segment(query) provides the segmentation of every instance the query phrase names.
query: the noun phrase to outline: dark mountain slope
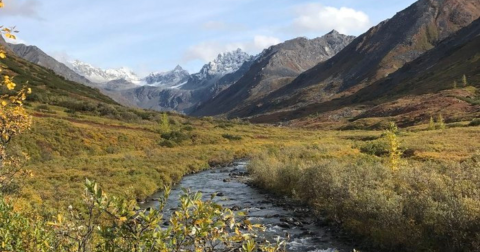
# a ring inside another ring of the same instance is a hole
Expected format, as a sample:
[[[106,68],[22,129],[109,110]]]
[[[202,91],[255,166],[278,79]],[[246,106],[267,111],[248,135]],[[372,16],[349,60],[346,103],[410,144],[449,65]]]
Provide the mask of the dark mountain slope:
[[[25,84],[32,88],[33,94],[28,97],[28,99],[41,102],[58,104],[67,101],[77,102],[82,101],[87,101],[100,102],[112,104],[116,104],[112,99],[100,93],[98,89],[91,88],[81,84],[67,80],[63,77],[58,75],[50,69],[31,63],[17,56],[9,49],[7,49],[7,59],[0,59],[0,65],[2,66],[3,70],[2,74],[7,74],[14,77],[15,82],[21,86]],[[0,45],[0,48],[5,48],[5,46]]]
[[[468,118],[480,112],[480,93],[474,87],[480,88],[480,18],[466,28],[462,29],[443,41],[434,48],[390,75],[366,87],[351,95],[325,102],[309,105],[293,111],[288,111],[259,116],[253,120],[259,122],[289,120],[304,117],[312,113],[329,114],[347,110],[359,109],[355,119],[377,117],[403,116],[403,120],[413,124],[416,120],[427,120],[433,113],[441,112],[447,117],[454,118],[463,116]],[[468,84],[473,88],[464,88],[462,83],[463,75],[467,77]],[[457,82],[457,89],[454,88],[454,82]]]
[[[53,58],[42,51],[42,50],[35,46],[29,46],[22,44],[9,44],[9,46],[16,55],[30,62],[44,67],[53,70],[57,74],[64,77],[68,80],[91,86],[94,85],[88,80],[75,72],[62,63],[59,62]]]
[[[352,94],[399,69],[406,63],[410,62],[438,44],[438,42],[480,17],[480,2],[476,0],[420,0],[405,10],[399,13],[392,18],[371,29],[366,33],[359,37],[342,51],[331,59],[318,65],[301,75],[290,84],[266,98],[261,105],[253,106],[229,113],[231,117],[241,116],[242,117],[282,110],[292,110],[312,104],[324,102]]]
[[[200,106],[198,110],[193,113],[193,115],[213,115],[226,113],[233,109],[244,106],[247,104],[254,104],[263,97],[279,89],[289,83],[297,76],[315,65],[332,57],[348,45],[355,37],[340,34],[334,30],[332,32],[322,37],[310,40],[303,38],[294,39],[272,47],[264,51],[251,67],[239,81],[213,99]]]

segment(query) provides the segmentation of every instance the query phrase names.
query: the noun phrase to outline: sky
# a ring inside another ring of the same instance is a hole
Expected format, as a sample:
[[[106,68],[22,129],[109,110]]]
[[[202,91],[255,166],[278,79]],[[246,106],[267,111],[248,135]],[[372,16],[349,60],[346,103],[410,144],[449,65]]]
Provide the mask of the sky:
[[[220,53],[234,50],[239,48],[253,55],[268,47],[296,37],[316,38],[334,29],[349,35],[359,35],[412,4],[415,0],[338,0],[334,1],[282,0],[178,0],[171,1],[153,0],[4,0],[5,8],[0,10],[0,24],[6,26],[15,26],[19,30],[17,42],[37,46],[50,55],[60,60],[70,60],[77,59],[105,69],[124,67],[128,67],[140,75],[173,69],[176,65],[180,65],[190,72],[197,72],[202,65],[212,60]]]

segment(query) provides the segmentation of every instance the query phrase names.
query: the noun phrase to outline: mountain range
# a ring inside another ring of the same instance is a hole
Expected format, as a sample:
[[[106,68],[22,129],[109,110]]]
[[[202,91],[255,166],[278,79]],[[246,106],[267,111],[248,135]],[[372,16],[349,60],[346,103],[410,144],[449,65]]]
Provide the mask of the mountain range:
[[[453,82],[461,83],[464,75],[473,87],[479,84],[478,32],[480,12],[480,3],[475,0],[420,0],[393,17],[373,27],[359,37],[347,36],[335,31],[314,39],[296,38],[268,48],[255,57],[240,50],[219,54],[217,58],[204,65],[198,73],[191,74],[180,66],[170,71],[153,73],[141,78],[127,68],[104,70],[79,61],[60,63],[34,46],[10,45],[11,50],[19,56],[31,62],[48,68],[66,79],[97,88],[121,104],[149,109],[175,111],[196,116],[219,116],[247,118],[254,122],[274,122],[298,120],[316,114],[318,121],[354,121],[366,118],[379,118],[392,117],[409,124],[427,120],[433,113],[443,113],[452,120],[465,116],[476,116],[480,111],[476,100],[478,96],[474,89],[453,89]]]
[[[280,89],[292,81],[299,75],[321,62],[328,60],[343,49],[354,40],[354,37],[341,34],[334,30],[324,36],[310,40],[305,38],[299,38],[287,41],[278,45],[271,47],[260,54],[247,72],[243,75],[241,79],[225,91],[201,105],[192,115],[215,115],[222,114],[237,107],[243,106],[246,104],[254,104],[261,101],[264,97]]]
[[[340,99],[345,96],[354,96],[359,91],[380,80],[386,78],[391,74],[402,68],[405,64],[416,59],[429,50],[433,49],[444,39],[454,34],[460,29],[468,25],[480,17],[480,2],[472,0],[420,0],[397,14],[392,18],[377,25],[356,39],[342,51],[330,59],[317,65],[303,73],[289,84],[262,100],[262,104],[250,104],[241,108],[237,107],[231,111],[221,111],[231,117],[244,117],[260,115],[267,121],[273,120],[278,121],[304,116],[311,113],[324,112],[328,106],[331,110],[339,109],[333,101]]]

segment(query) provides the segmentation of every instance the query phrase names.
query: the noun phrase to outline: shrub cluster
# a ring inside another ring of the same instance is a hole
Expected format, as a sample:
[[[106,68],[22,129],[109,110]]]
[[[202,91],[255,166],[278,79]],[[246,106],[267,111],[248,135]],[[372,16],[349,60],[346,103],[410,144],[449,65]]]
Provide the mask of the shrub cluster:
[[[263,153],[252,160],[249,169],[257,185],[272,191],[293,196],[308,203],[327,215],[332,222],[340,225],[353,235],[365,238],[366,243],[385,250],[408,251],[476,251],[480,246],[480,158],[476,158],[460,163],[424,163],[420,164],[401,162],[398,168],[394,171],[376,158],[369,156],[347,159],[335,159],[315,156],[314,150],[296,147]],[[302,152],[302,159],[298,154]]]

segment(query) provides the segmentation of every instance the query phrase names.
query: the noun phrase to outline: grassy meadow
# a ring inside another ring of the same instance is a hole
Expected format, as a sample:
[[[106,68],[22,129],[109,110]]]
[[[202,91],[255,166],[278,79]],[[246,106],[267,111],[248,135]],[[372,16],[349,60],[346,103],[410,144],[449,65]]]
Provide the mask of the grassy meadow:
[[[429,125],[424,125],[398,131],[394,138],[394,145],[385,133],[366,131],[324,132],[325,136],[310,145],[282,148],[274,148],[253,157],[249,169],[256,185],[282,195],[289,195],[310,205],[333,225],[341,227],[352,236],[363,240],[365,246],[378,248],[384,251],[478,251],[480,242],[480,126],[465,127],[466,123],[442,130],[425,130]],[[391,162],[391,148],[395,145],[400,146],[396,160],[399,164],[394,167]]]
[[[29,159],[23,167],[32,172],[32,176],[21,180],[17,190],[21,197],[31,203],[38,206],[44,205],[55,209],[66,207],[83,192],[85,178],[95,180],[109,193],[131,199],[144,199],[166,185],[177,182],[185,175],[212,167],[229,163],[235,159],[244,158],[273,146],[285,146],[306,144],[321,137],[319,133],[251,124],[235,121],[215,120],[211,118],[196,119],[174,114],[168,114],[169,130],[164,130],[161,125],[162,113],[146,112],[142,110],[127,109],[119,106],[109,106],[110,112],[101,114],[97,111],[68,108],[42,104],[30,103],[28,109],[33,118],[33,125],[31,130],[15,139],[10,148],[12,153],[26,153]]]
[[[398,170],[392,170],[388,162],[391,144],[382,130],[325,130],[257,125],[237,120],[223,120],[211,118],[196,119],[170,113],[166,116],[162,113],[126,108],[121,106],[90,102],[76,102],[68,99],[61,104],[49,105],[33,102],[26,105],[34,120],[31,130],[15,139],[9,150],[13,155],[28,154],[29,159],[24,166],[32,175],[19,181],[9,197],[15,198],[14,207],[20,210],[39,209],[47,215],[65,211],[70,204],[81,205],[85,178],[97,181],[107,193],[124,198],[141,200],[167,185],[177,182],[185,175],[228,163],[239,158],[252,159],[249,169],[256,184],[275,193],[287,195],[308,203],[335,225],[339,226],[367,244],[384,250],[415,251],[470,251],[479,246],[480,208],[480,128],[476,121],[451,124],[444,129],[428,130],[429,124],[401,129],[395,134],[401,155]]]

